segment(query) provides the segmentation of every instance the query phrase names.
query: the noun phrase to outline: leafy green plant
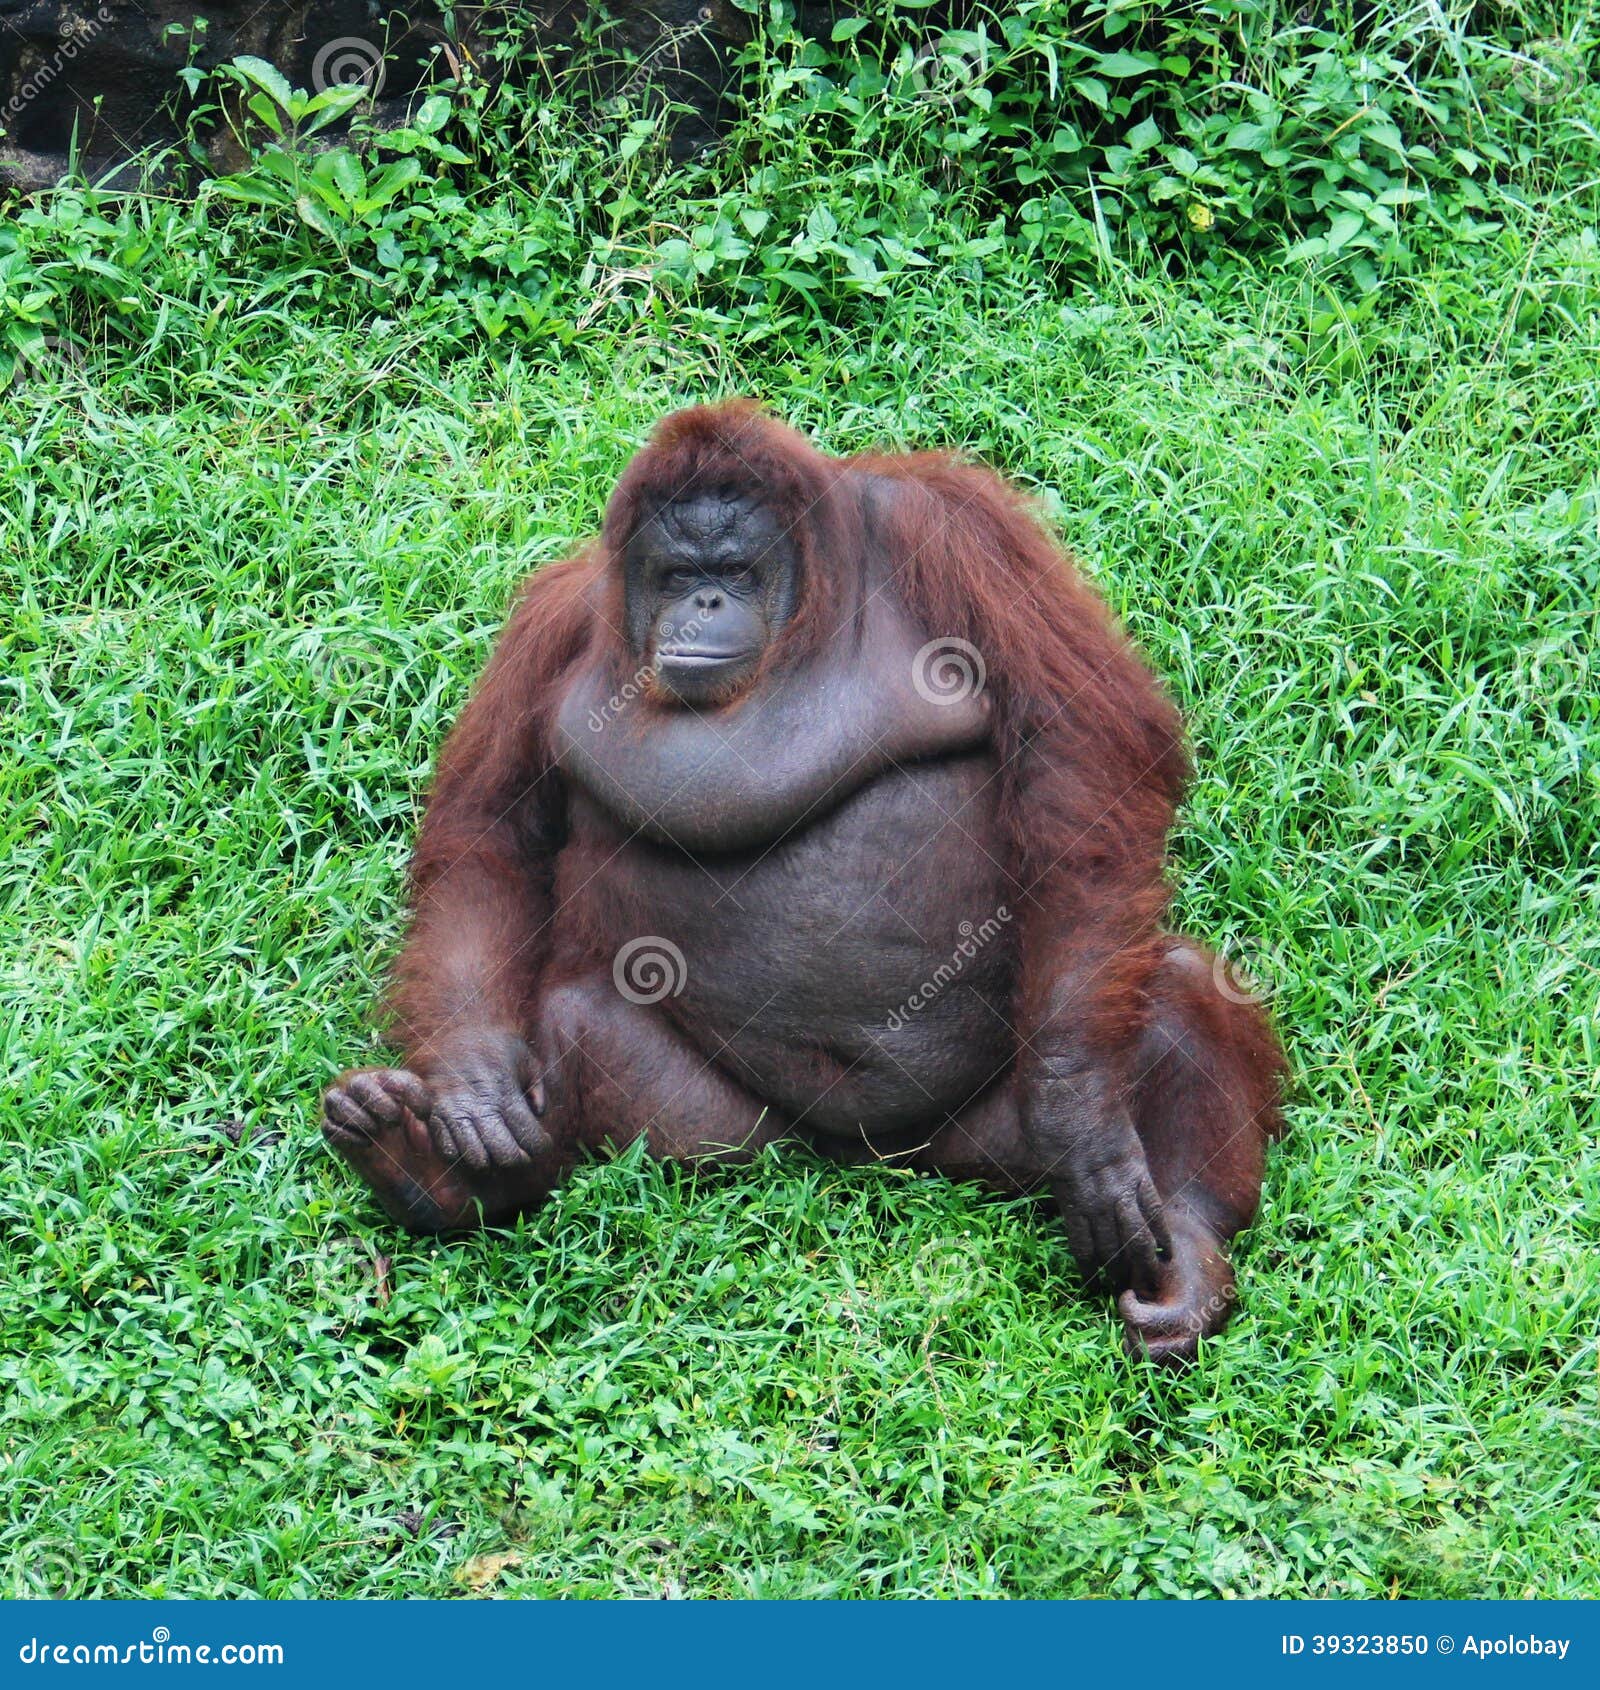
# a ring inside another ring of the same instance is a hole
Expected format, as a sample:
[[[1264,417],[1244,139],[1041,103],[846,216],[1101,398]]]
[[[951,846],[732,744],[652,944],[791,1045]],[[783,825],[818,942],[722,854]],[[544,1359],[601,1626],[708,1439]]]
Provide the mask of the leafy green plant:
[[[674,114],[613,68],[614,40],[598,33],[589,57],[554,65],[513,35],[518,74],[494,80],[464,56],[398,128],[373,124],[358,85],[306,93],[258,58],[221,66],[206,114],[227,113],[252,150],[239,170],[204,181],[192,206],[156,193],[115,198],[78,185],[22,207],[0,234],[0,375],[62,340],[76,346],[140,332],[165,338],[248,297],[285,312],[304,296],[360,315],[405,316],[456,343],[515,335],[570,347],[600,319],[658,334],[665,320],[737,321],[753,343],[786,333],[793,322],[867,328],[890,301],[946,272],[973,284],[1017,264],[1071,279],[1154,262],[1225,278],[1236,257],[1288,258],[1337,296],[1324,313],[1439,250],[1495,242],[1508,214],[1594,192],[1599,117],[1590,11],[1435,4],[1394,14],[1330,0],[1306,10],[1271,0],[1026,0],[1007,8],[967,6],[941,28],[906,0],[868,0],[817,39],[799,29],[790,0],[770,0],[751,14],[738,119],[719,146],[687,162],[671,156]]]
[[[278,69],[258,58],[243,55],[219,70],[247,92],[246,106],[275,139],[256,153],[251,167],[216,179],[210,189],[221,197],[269,209],[291,212],[313,231],[337,242],[364,235],[381,248],[390,221],[383,215],[399,195],[423,176],[416,153],[449,118],[449,102],[439,95],[426,100],[412,121],[401,156],[371,170],[358,152],[347,144],[312,150],[306,143],[319,131],[350,114],[366,95],[362,85],[335,84],[315,95],[293,88]],[[441,145],[435,150],[464,164],[467,155]]]
[[[923,6],[865,1],[860,14],[836,20],[826,42],[805,37],[787,6],[773,5],[749,53],[754,129],[767,142],[823,124],[834,139],[912,159],[944,194],[970,193],[1004,213],[1008,232],[1045,258],[1095,264],[1138,250],[1253,248],[1295,239],[1302,258],[1341,258],[1370,287],[1377,265],[1402,259],[1431,240],[1481,240],[1495,229],[1497,194],[1534,156],[1548,156],[1551,130],[1566,121],[1565,101],[1581,92],[1597,35],[1591,22],[1547,37],[1522,13],[1509,26],[1474,34],[1471,7],[1459,4],[1393,12],[1346,4],[1288,5],[1276,0],[1086,0],[1022,0],[1014,6],[962,8],[960,26],[929,31]]]

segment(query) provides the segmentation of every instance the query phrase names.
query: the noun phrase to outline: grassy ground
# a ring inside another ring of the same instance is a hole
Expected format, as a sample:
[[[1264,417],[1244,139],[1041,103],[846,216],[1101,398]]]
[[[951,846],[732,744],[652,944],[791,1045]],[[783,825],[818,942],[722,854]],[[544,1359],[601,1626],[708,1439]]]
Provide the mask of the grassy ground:
[[[0,1199],[0,1563],[17,1592],[197,1595],[607,1594],[1599,1594],[1597,818],[1600,338],[1592,247],[1514,228],[1495,247],[1389,284],[1359,321],[1246,270],[1209,291],[1125,278],[1073,299],[1021,281],[935,279],[863,328],[744,347],[718,334],[594,326],[591,347],[550,359],[531,344],[444,366],[399,325],[289,319],[236,293],[203,341],[48,374],[8,397],[0,422],[0,581],[7,601],[0,933],[8,1175]],[[1109,1308],[1080,1294],[1063,1240],[1030,1206],[785,1153],[747,1174],[697,1183],[634,1161],[592,1168],[515,1232],[441,1245],[399,1238],[319,1144],[314,1098],[328,1074],[376,1047],[366,1010],[396,935],[400,876],[431,754],[486,652],[514,582],[592,526],[609,483],[652,419],[673,403],[754,390],[837,451],[879,441],[964,444],[1039,488],[1190,714],[1201,770],[1174,855],[1180,920],[1245,959],[1271,989],[1298,1075],[1291,1135],[1274,1156],[1261,1218],[1241,1246],[1242,1313],[1188,1377],[1158,1377],[1123,1358]]]

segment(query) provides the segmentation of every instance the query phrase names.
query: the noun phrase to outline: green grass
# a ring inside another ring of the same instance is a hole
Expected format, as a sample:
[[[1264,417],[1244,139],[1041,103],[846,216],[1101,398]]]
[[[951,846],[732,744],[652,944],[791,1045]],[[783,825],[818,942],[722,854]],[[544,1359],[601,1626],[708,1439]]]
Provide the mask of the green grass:
[[[982,283],[935,276],[860,327],[744,341],[709,313],[658,326],[608,313],[559,357],[531,341],[451,362],[410,326],[259,304],[233,287],[202,335],[119,352],[23,385],[0,410],[0,574],[6,733],[0,780],[0,1130],[0,1565],[17,1593],[343,1595],[500,1594],[1572,1595],[1600,1593],[1600,1161],[1593,1142],[1600,1052],[1600,668],[1594,655],[1600,562],[1600,308],[1592,243],[1514,224],[1492,246],[1391,281],[1358,313],[1331,311],[1290,277],[1236,268],[1205,289],[1125,275],[1072,300],[1005,271]],[[1273,1156],[1261,1217],[1239,1247],[1243,1310],[1187,1377],[1161,1377],[1123,1358],[1110,1308],[1079,1292],[1063,1238],[1032,1206],[785,1153],[744,1174],[698,1181],[633,1160],[588,1169],[516,1231],[439,1245],[399,1237],[319,1143],[314,1102],[327,1076],[377,1048],[367,1010],[397,934],[401,874],[431,756],[488,649],[515,581],[592,528],[611,481],[654,417],[678,402],[753,390],[836,451],[879,441],[965,445],[1040,490],[1189,713],[1200,769],[1173,862],[1181,922],[1246,959],[1270,986],[1297,1074],[1290,1135]]]

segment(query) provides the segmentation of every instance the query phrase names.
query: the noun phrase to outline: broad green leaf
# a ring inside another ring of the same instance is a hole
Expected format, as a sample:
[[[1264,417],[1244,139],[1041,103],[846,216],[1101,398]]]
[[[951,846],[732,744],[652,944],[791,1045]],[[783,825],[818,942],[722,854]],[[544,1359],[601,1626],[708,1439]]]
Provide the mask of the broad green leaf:
[[[420,164],[413,158],[406,157],[395,161],[384,167],[372,183],[369,190],[356,207],[358,214],[364,215],[389,203],[399,193],[422,175]]]
[[[284,129],[280,109],[268,96],[262,93],[251,95],[247,102],[247,109],[266,125],[275,136],[282,136]]]
[[[1123,50],[1097,56],[1096,66],[1100,74],[1117,79],[1144,76],[1161,68],[1160,61],[1155,57]]]
[[[1366,220],[1361,213],[1350,211],[1342,211],[1335,215],[1331,221],[1326,237],[1328,252],[1338,251],[1365,227]]]
[[[232,67],[242,76],[265,93],[287,112],[293,105],[294,92],[286,77],[271,63],[253,55],[241,55],[232,60]]]
[[[295,209],[301,220],[314,230],[330,239],[337,240],[338,236],[334,225],[325,212],[309,195],[302,194],[295,201]]]
[[[838,223],[831,211],[825,205],[816,204],[808,216],[806,226],[808,235],[815,241],[824,242],[832,239],[838,233]]]
[[[347,199],[353,201],[359,198],[365,189],[365,175],[355,156],[346,149],[339,149],[329,155],[333,179]]]
[[[429,134],[437,132],[449,118],[452,104],[444,95],[432,94],[424,100],[411,121],[411,127]]]

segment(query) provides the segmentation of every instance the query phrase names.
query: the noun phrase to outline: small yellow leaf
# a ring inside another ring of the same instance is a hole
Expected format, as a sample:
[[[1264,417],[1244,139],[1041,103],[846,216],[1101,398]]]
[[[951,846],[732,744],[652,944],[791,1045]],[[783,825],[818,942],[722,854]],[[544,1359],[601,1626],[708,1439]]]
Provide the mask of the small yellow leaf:
[[[507,1551],[474,1556],[468,1560],[457,1575],[457,1581],[472,1589],[481,1590],[495,1582],[506,1568],[521,1565],[521,1556],[517,1552]]]

